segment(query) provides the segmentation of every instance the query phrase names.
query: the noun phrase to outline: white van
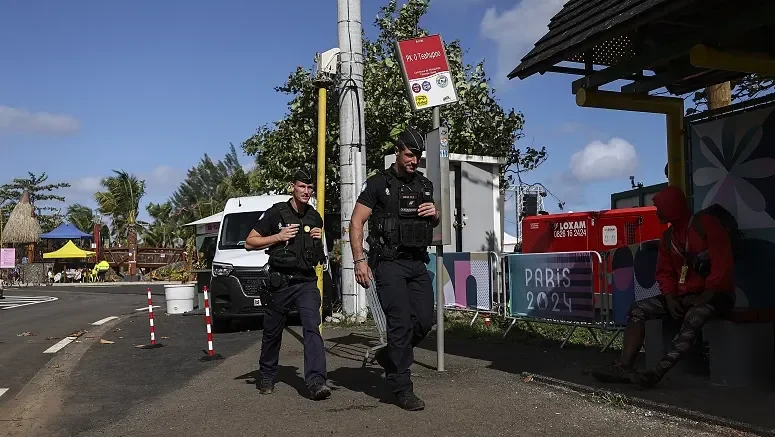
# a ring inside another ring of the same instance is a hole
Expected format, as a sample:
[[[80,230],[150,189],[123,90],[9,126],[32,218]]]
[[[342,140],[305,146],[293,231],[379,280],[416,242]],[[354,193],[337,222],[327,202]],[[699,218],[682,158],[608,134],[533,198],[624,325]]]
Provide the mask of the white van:
[[[212,275],[210,287],[212,313],[215,322],[221,324],[237,318],[263,315],[266,305],[261,296],[262,287],[266,287],[268,255],[265,250],[245,250],[246,238],[264,212],[276,203],[290,200],[291,195],[263,195],[246,197],[232,198],[227,201],[221,220],[215,254],[212,264]],[[324,243],[326,259],[324,266],[324,294],[323,303],[324,315],[330,312],[330,307],[333,285],[328,267],[328,251]],[[310,205],[315,207],[314,199],[310,199]]]

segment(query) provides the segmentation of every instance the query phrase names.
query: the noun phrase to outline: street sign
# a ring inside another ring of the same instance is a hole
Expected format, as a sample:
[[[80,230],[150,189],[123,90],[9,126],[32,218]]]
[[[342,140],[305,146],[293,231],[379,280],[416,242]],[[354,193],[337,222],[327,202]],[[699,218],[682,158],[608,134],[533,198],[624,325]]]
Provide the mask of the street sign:
[[[5,269],[11,269],[15,268],[15,248],[2,248],[0,251],[0,268]]]
[[[402,71],[409,101],[413,111],[431,108],[457,102],[457,97],[444,45],[440,35],[436,34],[428,36],[399,41],[396,44],[396,51]]]

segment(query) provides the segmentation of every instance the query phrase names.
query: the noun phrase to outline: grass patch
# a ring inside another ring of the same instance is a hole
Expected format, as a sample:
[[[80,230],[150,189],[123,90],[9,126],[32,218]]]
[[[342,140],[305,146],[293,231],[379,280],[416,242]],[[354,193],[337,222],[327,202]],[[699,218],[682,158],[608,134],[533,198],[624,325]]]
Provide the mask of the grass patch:
[[[629,402],[628,398],[624,394],[612,392],[608,390],[604,390],[596,390],[590,395],[590,399],[594,402],[605,405],[617,408],[625,408],[628,406]]]
[[[454,311],[445,311],[445,335],[457,338],[498,343],[518,343],[540,345],[560,345],[568,334],[572,327],[547,323],[518,321],[505,339],[503,335],[512,321],[496,315],[490,315],[490,326],[485,325],[485,315],[480,315],[472,325],[473,313]],[[565,347],[601,347],[587,328],[577,328],[567,343]],[[323,322],[324,329],[341,328],[376,329],[374,320],[369,313],[365,322],[358,322],[353,319],[346,318],[339,322]],[[593,329],[594,333],[603,344],[607,344],[615,333]],[[608,349],[613,350],[621,350],[622,343],[620,334]]]
[[[512,321],[496,315],[491,315],[491,321],[490,326],[486,326],[484,316],[480,315],[471,326],[472,313],[448,311],[445,314],[445,333],[452,336],[478,341],[513,342],[541,345],[556,344],[561,344],[572,328],[568,326],[537,322],[518,321],[505,338],[502,337]],[[574,346],[579,347],[601,347],[587,328],[577,328],[567,342],[566,347]],[[605,345],[615,333],[594,329],[593,331],[599,340]],[[621,350],[621,334],[608,349]]]

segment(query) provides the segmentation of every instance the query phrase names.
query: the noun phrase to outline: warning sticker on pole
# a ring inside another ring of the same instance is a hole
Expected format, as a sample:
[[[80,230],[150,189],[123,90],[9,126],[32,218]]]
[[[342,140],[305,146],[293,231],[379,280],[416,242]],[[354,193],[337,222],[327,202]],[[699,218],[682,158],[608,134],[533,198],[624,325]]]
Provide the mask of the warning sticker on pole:
[[[415,111],[457,102],[458,99],[451,74],[443,42],[439,34],[399,41],[395,45],[407,89],[410,104]]]

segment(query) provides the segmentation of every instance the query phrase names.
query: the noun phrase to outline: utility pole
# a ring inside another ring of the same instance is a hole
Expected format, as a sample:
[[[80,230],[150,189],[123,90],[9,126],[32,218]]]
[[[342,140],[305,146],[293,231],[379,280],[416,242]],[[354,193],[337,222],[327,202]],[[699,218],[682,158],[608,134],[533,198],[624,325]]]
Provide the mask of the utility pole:
[[[727,106],[731,104],[731,85],[729,81],[723,83],[711,86],[706,88],[708,103],[708,109],[711,110]]]
[[[365,124],[364,113],[365,107],[364,90],[361,9],[361,0],[338,0],[338,37],[341,63],[340,68],[339,96],[340,112],[339,152],[340,172],[340,204],[342,237],[341,241],[342,267],[342,290],[343,310],[345,317],[354,317],[358,320],[365,320],[366,310],[365,290],[355,280],[354,269],[349,232],[349,226],[353,209],[355,205],[365,171]]]

